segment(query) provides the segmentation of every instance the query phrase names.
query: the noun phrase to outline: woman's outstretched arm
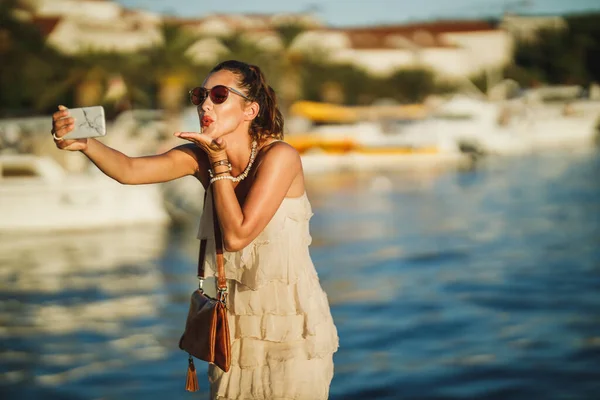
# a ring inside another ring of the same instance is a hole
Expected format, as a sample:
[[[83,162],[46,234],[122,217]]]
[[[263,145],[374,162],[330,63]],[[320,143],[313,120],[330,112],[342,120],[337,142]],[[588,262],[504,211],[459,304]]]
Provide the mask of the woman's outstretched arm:
[[[138,157],[130,157],[94,139],[89,139],[87,148],[82,151],[103,173],[121,183],[131,185],[156,183],[165,182],[185,176],[197,174],[199,167],[198,149],[193,145],[187,144],[178,146],[162,154]]]
[[[74,121],[70,116],[67,108],[60,106],[58,111],[53,114],[53,127],[52,131],[55,135],[55,144],[59,149],[73,151],[80,151],[104,173],[111,178],[123,184],[144,184],[164,182],[188,175],[194,175],[201,169],[206,171],[207,165],[206,157],[199,156],[201,152],[194,144],[185,144],[174,148],[162,154],[142,157],[130,157],[94,139],[80,139],[70,140],[61,138],[74,129]]]

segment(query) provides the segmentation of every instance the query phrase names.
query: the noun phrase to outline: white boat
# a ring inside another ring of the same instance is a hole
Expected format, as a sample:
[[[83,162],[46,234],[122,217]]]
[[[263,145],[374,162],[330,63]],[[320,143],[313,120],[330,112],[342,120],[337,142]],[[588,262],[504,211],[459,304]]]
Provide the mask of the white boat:
[[[495,103],[464,96],[456,96],[434,109],[429,118],[406,127],[402,133],[407,139],[428,138],[433,141],[453,141],[463,150],[468,149],[486,154],[498,154],[503,155],[528,153],[550,149],[570,147],[581,147],[593,145],[596,137],[600,112],[600,103],[581,102],[564,105],[530,104],[524,98],[500,103]]]
[[[74,231],[144,224],[169,224],[169,217],[164,207],[162,194],[159,187],[154,185],[122,185],[104,175],[95,169],[88,173],[67,173],[53,158],[24,154],[0,154],[0,232],[43,231]]]

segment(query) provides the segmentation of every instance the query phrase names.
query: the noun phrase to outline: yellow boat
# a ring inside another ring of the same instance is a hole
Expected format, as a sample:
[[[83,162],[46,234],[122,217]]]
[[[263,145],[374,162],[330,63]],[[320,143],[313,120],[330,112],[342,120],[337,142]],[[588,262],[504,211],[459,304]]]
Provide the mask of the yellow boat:
[[[409,154],[435,154],[439,152],[438,148],[434,146],[421,147],[401,146],[363,146],[351,138],[331,138],[323,137],[317,134],[304,134],[300,135],[289,135],[284,139],[302,154],[312,151],[321,151],[328,154],[336,154],[357,153],[378,155]]]
[[[423,104],[391,105],[353,106],[347,106],[328,103],[305,101],[300,101],[295,103],[291,106],[289,111],[291,116],[302,117],[307,119],[315,123],[351,123],[360,121],[390,119],[416,120],[425,118],[427,115],[427,109]]]
[[[356,140],[350,130],[356,131],[356,124],[366,121],[378,121],[387,119],[398,120],[416,120],[423,119],[427,113],[424,105],[420,104],[402,105],[346,106],[327,103],[301,101],[293,104],[290,108],[290,116],[304,118],[318,125],[315,131],[302,134],[287,135],[286,141],[296,148],[301,154],[313,150],[318,150],[330,154],[360,153],[371,154],[406,154],[423,153],[432,154],[438,150],[432,147],[422,148],[416,148],[412,146],[400,146],[392,144],[366,145]],[[324,126],[331,127],[339,131],[332,135],[328,134],[324,135],[321,130]],[[348,134],[343,133],[344,127],[348,127]]]

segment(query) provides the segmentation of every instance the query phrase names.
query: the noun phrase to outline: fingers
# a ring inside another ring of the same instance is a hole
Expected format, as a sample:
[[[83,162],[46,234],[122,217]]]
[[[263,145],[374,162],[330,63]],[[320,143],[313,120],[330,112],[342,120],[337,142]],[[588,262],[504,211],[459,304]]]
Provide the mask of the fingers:
[[[52,133],[57,137],[61,138],[70,132],[74,129],[74,119],[72,118],[64,118],[54,123],[53,126]]]
[[[191,138],[195,137],[199,138],[203,137],[202,135],[197,132],[175,132],[174,135],[178,137],[185,138]]]
[[[60,139],[62,140],[58,140],[54,139],[56,147],[62,150],[62,149],[66,149],[67,147],[73,143],[73,141],[71,140],[66,140]]]
[[[184,139],[196,144],[200,147],[205,151],[209,152],[216,151],[221,151],[226,149],[226,141],[222,138],[212,139],[210,136],[196,132],[175,132],[174,136]]]
[[[74,129],[74,118],[70,118],[68,109],[62,105],[58,105],[59,111],[55,112],[52,117],[52,129],[51,133],[56,136],[54,141],[57,141],[56,137],[61,137],[65,135]]]
[[[68,129],[67,132],[71,130],[74,126],[75,119],[71,117],[67,117],[69,118],[64,118],[59,120],[54,123],[54,129],[56,133],[60,130],[71,127],[71,129]]]
[[[177,132],[173,135],[182,139],[187,140],[201,147],[210,147],[212,139],[204,135],[197,132]]]
[[[59,105],[58,107],[59,111],[55,112],[53,115],[53,122],[55,122],[59,120],[68,116],[69,116],[69,114],[68,110],[65,106]]]
[[[211,149],[216,151],[223,150],[224,150],[224,148],[221,143],[218,142],[218,139],[215,139],[211,141],[210,146]]]

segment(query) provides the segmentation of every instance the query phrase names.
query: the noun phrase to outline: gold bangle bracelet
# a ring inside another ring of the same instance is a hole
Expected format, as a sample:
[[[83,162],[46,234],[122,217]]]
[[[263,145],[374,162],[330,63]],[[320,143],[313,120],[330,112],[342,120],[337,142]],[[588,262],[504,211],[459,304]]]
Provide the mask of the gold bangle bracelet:
[[[212,163],[213,168],[217,166],[224,165],[231,166],[231,165],[228,159],[223,159]]]

